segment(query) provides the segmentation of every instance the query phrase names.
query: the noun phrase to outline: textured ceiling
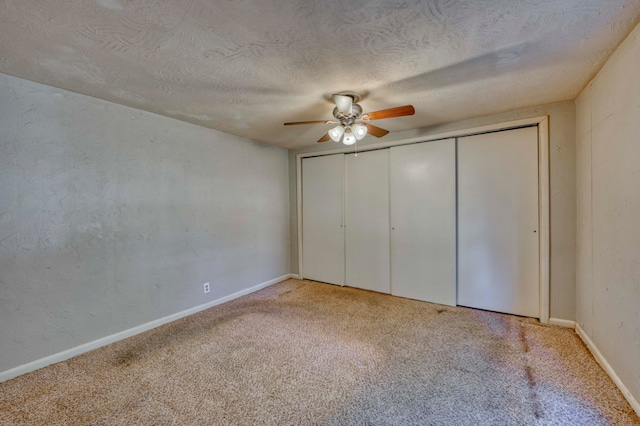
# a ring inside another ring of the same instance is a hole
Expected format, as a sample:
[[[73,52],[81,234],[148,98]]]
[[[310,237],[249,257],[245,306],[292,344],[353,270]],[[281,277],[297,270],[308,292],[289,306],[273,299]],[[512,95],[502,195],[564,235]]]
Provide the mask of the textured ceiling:
[[[640,19],[640,0],[399,0],[217,0],[166,1],[148,0],[0,0],[0,72],[55,86],[287,148],[310,146],[329,129],[326,125],[282,127],[284,121],[331,119],[332,106],[329,94],[349,89],[366,95],[360,103],[366,112],[413,103],[416,116],[379,120],[375,124],[394,132],[574,98]]]

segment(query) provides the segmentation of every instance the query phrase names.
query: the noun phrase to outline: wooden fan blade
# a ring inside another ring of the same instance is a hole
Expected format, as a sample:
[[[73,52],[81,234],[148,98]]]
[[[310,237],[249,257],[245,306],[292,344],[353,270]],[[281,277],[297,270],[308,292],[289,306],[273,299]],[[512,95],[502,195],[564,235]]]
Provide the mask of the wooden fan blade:
[[[288,122],[284,123],[285,126],[296,125],[316,124],[328,124],[330,123],[330,119],[329,121],[325,120],[319,120],[317,121],[306,121],[292,122]]]
[[[368,134],[379,138],[384,136],[389,133],[389,131],[376,126],[372,125],[368,123],[361,123],[366,126],[368,130]]]
[[[328,133],[327,133],[316,142],[326,142],[330,140],[330,137]]]
[[[365,114],[362,117],[363,120],[374,120],[404,116],[413,115],[415,114],[415,108],[411,105],[402,106],[383,110],[381,110]]]

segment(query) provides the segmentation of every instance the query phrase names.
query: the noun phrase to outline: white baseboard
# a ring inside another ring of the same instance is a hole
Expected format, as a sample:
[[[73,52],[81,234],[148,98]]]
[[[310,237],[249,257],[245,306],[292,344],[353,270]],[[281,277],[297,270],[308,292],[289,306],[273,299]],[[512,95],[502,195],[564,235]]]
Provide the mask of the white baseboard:
[[[289,274],[289,278],[298,279],[303,279],[299,276],[301,275],[295,274]]]
[[[549,320],[548,324],[558,326],[575,329],[576,327],[576,322],[572,320],[568,320],[555,318],[549,318]]]
[[[575,328],[577,333],[583,341],[602,368],[610,377],[620,390],[638,416],[640,416],[640,404],[634,397],[623,382],[615,372],[591,339],[581,327],[579,323],[577,323]]]
[[[0,383],[18,376],[31,372],[49,365],[63,361],[84,353],[144,332],[165,324],[240,297],[285,280],[297,276],[293,274],[287,274],[279,277],[206,303],[150,322],[104,337],[72,348],[23,365],[5,371],[0,373]]]

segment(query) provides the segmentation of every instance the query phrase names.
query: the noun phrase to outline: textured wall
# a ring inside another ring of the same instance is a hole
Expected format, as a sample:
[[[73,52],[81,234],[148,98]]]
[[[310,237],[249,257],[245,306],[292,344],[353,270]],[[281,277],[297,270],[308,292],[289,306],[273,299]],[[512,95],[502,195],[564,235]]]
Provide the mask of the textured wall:
[[[550,251],[551,255],[550,266],[550,318],[575,320],[575,264],[576,260],[575,249],[576,186],[575,163],[575,111],[573,101],[515,111],[427,128],[390,134],[383,140],[386,142],[430,135],[519,119],[546,115],[550,116],[550,220],[551,232]],[[298,269],[297,242],[296,177],[295,155],[304,152],[318,152],[329,149],[336,149],[337,144],[325,143],[301,150],[290,151],[289,160],[290,173],[291,225],[291,260],[292,272],[297,273]],[[369,137],[364,139],[360,146],[381,142]]]
[[[0,371],[193,307],[282,275],[289,272],[289,239],[287,151],[164,117],[0,74],[0,285]],[[211,294],[203,294],[202,282],[212,282]]]
[[[640,80],[637,73],[640,68],[640,27],[637,27],[619,48],[576,101],[577,133],[577,192],[578,196],[577,245],[577,321],[639,402],[640,396],[640,125]]]

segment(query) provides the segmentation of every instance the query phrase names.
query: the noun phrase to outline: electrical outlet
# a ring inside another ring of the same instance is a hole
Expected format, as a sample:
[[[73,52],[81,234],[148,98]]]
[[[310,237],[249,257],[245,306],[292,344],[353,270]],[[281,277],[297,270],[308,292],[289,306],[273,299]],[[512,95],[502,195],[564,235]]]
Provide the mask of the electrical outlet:
[[[209,293],[210,291],[210,284],[211,283],[207,282],[205,283],[204,284],[204,293]]]

